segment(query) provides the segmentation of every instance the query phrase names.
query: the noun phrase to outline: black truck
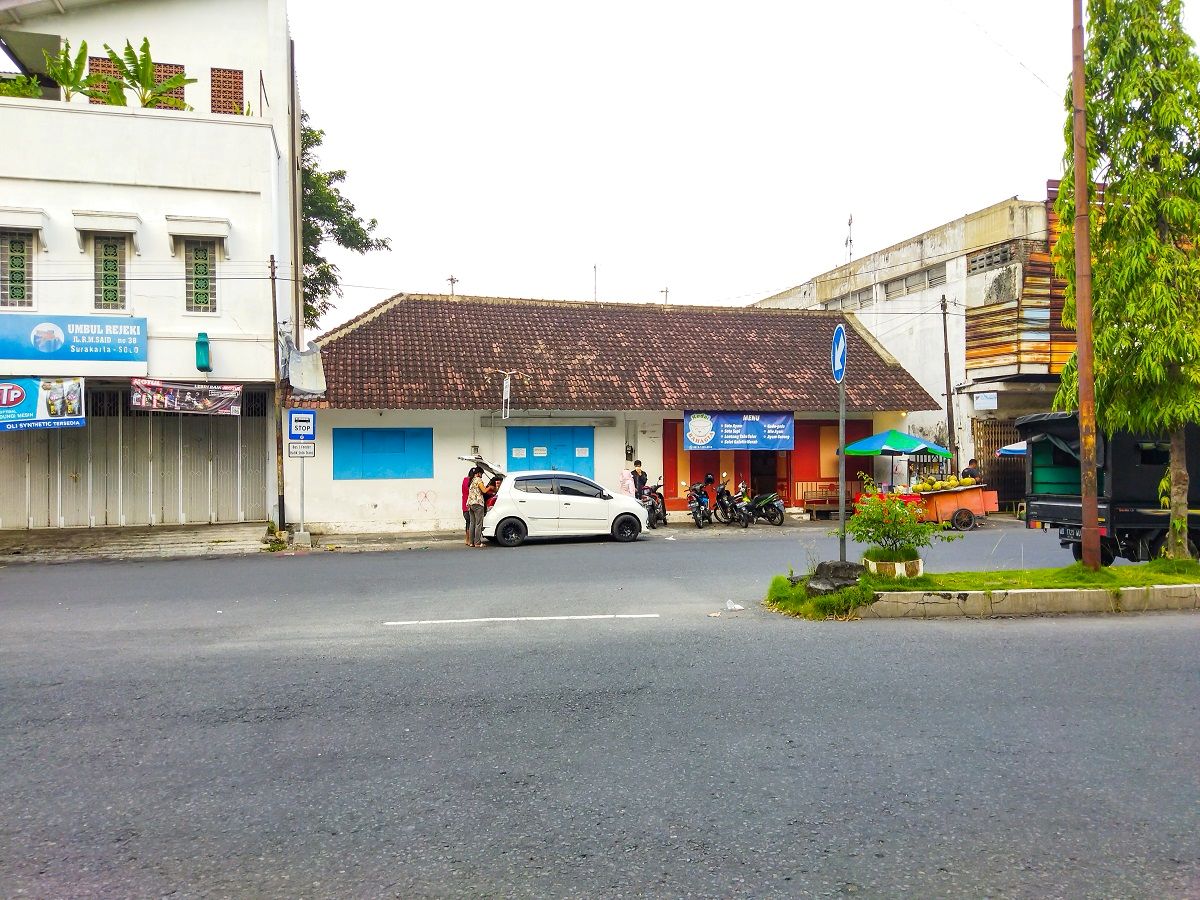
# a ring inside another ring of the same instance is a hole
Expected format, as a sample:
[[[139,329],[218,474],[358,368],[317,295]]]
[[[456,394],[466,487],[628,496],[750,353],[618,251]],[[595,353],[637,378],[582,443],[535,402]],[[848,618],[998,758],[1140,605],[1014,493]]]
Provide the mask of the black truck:
[[[1119,432],[1107,437],[1097,434],[1098,515],[1101,537],[1101,563],[1109,566],[1118,557],[1137,562],[1157,558],[1165,545],[1170,515],[1159,500],[1159,485],[1168,467],[1169,447],[1164,436],[1142,436]],[[1082,518],[1079,422],[1075,413],[1043,413],[1018,418],[1015,424],[1026,445],[1026,523],[1028,528],[1057,529],[1061,546],[1071,549],[1076,560],[1082,559],[1081,530]],[[1200,427],[1187,426],[1187,467],[1190,479],[1188,528],[1192,556],[1200,544]]]

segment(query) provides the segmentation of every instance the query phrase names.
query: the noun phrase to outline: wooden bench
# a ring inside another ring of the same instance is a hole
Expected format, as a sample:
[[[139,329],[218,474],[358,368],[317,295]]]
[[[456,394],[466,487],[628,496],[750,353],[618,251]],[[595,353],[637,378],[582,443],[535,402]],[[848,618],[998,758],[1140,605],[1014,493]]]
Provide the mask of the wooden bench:
[[[828,512],[831,517],[838,507],[839,501],[838,489],[832,489],[804,490],[802,499],[804,508],[813,512],[814,516],[819,516],[822,511]]]

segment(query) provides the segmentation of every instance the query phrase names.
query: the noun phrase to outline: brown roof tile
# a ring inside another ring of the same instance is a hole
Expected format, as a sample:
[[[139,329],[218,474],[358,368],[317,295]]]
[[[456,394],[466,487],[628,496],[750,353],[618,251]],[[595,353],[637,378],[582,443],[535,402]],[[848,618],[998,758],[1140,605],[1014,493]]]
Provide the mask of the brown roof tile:
[[[940,406],[849,317],[837,312],[758,308],[698,307],[528,300],[400,294],[319,338],[327,385],[325,406],[352,409],[494,409],[500,401],[500,375],[487,375],[488,370],[518,370],[528,376],[513,382],[513,407],[544,410],[787,410],[828,413],[837,409],[838,390],[829,373],[829,346],[835,323],[847,323],[850,359],[846,408],[853,412],[936,409]]]

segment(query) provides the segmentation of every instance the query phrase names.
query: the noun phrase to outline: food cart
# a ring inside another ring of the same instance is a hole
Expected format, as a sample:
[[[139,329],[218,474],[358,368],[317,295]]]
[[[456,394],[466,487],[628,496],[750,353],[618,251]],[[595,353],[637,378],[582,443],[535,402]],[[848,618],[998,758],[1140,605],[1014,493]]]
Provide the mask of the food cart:
[[[950,487],[939,490],[927,490],[911,496],[923,503],[923,517],[925,521],[949,522],[952,527],[960,531],[969,531],[977,525],[977,518],[999,510],[997,492],[985,490],[986,485],[979,483],[974,485]]]

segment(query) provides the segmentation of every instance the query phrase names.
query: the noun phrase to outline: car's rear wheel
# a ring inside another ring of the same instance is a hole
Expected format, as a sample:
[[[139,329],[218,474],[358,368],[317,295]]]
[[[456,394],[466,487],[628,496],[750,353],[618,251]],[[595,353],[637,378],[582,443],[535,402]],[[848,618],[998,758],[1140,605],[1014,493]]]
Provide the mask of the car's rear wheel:
[[[635,540],[640,533],[641,527],[640,523],[637,518],[631,515],[626,514],[620,516],[614,521],[611,531],[612,537],[617,540],[623,542],[629,542]]]
[[[515,547],[523,543],[527,535],[527,528],[521,520],[514,518],[510,518],[503,521],[496,527],[495,538],[498,543],[506,547]]]

